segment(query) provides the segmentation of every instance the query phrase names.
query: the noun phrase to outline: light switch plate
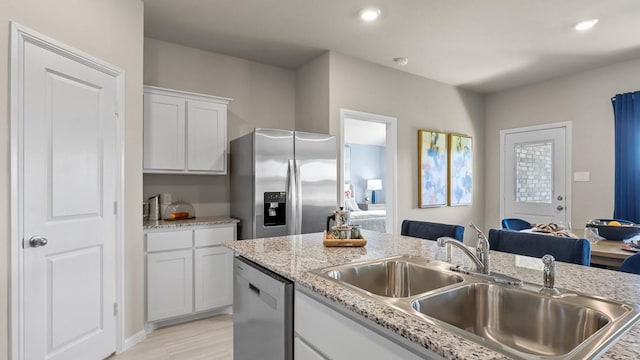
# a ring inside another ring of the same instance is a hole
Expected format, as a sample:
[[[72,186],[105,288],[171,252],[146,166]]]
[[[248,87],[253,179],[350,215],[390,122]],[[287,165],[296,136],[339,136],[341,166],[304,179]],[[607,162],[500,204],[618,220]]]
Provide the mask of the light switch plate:
[[[574,172],[573,175],[573,180],[576,182],[586,182],[590,181],[590,172],[586,171],[582,172]]]

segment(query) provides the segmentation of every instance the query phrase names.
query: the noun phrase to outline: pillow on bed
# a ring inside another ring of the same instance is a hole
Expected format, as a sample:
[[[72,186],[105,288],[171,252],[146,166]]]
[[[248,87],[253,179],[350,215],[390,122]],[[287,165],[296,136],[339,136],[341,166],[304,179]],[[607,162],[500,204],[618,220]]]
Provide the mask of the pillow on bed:
[[[353,198],[345,198],[345,209],[349,211],[360,211],[355,199]]]
[[[351,184],[345,183],[344,186],[344,195],[345,209],[348,211],[360,211],[359,207],[358,207],[354,197],[353,190],[353,188]]]

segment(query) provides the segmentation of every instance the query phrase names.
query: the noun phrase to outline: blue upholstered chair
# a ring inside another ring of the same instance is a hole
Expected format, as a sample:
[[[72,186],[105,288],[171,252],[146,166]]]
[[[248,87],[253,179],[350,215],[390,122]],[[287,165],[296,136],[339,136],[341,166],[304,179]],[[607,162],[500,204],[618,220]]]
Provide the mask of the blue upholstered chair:
[[[489,241],[491,250],[494,250],[516,254],[541,258],[546,254],[551,254],[558,261],[572,263],[589,266],[590,262],[591,248],[590,242],[586,239],[581,239],[561,237],[517,231],[491,229],[489,233]]]
[[[530,223],[524,220],[516,218],[504,218],[506,219],[502,219],[501,223],[503,229],[515,230],[517,231],[526,229],[530,229],[532,227]]]
[[[440,237],[451,237],[461,242],[463,241],[464,227],[459,225],[453,225],[420,221],[408,220],[403,220],[401,228],[401,235],[414,237],[436,241]]]
[[[636,274],[640,274],[640,253],[633,255],[624,260],[620,268],[620,271]]]

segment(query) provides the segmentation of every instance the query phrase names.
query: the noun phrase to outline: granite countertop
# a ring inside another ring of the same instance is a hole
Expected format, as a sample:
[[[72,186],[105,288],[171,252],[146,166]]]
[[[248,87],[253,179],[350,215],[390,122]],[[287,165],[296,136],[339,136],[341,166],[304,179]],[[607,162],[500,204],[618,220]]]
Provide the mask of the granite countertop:
[[[235,223],[239,223],[239,220],[233,218],[221,216],[209,216],[207,217],[197,217],[192,219],[176,220],[153,220],[143,221],[143,229],[164,229],[193,226],[214,225]]]
[[[362,231],[368,242],[365,248],[325,248],[322,243],[323,235],[319,233],[230,242],[223,244],[241,255],[350,310],[448,359],[509,359],[509,357],[447,331],[416,316],[411,316],[373,299],[363,296],[358,292],[309,272],[315,269],[352,262],[375,259],[397,255],[414,255],[442,261],[446,259],[445,249],[438,247],[436,242],[395,235]],[[558,262],[556,283],[557,287],[585,293],[598,295],[633,304],[640,304],[640,276],[636,275]],[[536,284],[542,284],[542,264],[540,259],[491,251],[492,270]],[[636,323],[632,329],[601,355],[600,359],[640,359],[640,323]],[[471,262],[458,250],[453,249],[453,263],[472,267]]]

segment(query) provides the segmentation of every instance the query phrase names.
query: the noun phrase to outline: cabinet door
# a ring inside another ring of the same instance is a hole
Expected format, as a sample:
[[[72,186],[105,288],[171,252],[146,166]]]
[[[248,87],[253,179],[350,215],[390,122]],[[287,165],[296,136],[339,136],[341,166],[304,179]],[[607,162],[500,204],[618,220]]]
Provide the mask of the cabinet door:
[[[232,304],[232,263],[233,257],[232,252],[221,246],[196,249],[194,253],[195,263],[195,311],[202,311]]]
[[[153,321],[191,313],[193,310],[193,260],[192,249],[159,253],[152,253],[147,255],[147,301],[148,321]]]
[[[180,98],[156,94],[144,93],[144,170],[184,170],[185,166],[185,100]]]
[[[227,131],[226,126],[227,106],[222,104],[192,100],[188,100],[188,107],[187,130],[188,137],[187,144],[187,167],[189,171],[198,171],[222,173],[226,173],[226,163]]]

